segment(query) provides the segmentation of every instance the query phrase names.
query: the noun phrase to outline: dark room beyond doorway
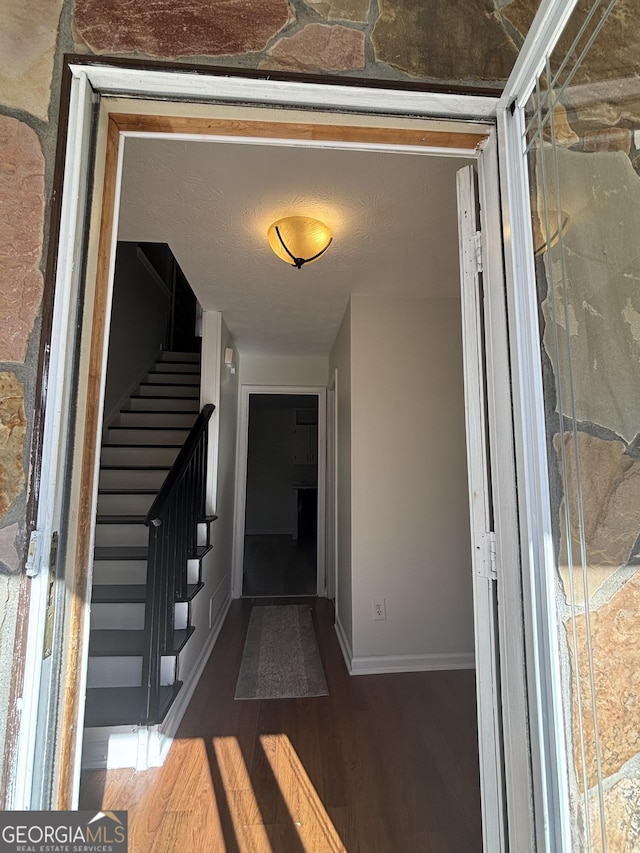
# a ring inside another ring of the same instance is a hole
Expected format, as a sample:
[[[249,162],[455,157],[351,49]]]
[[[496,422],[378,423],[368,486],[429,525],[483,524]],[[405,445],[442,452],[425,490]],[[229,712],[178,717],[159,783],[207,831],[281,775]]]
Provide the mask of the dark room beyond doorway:
[[[317,548],[318,424],[318,400],[316,395],[268,394],[251,394],[249,398],[249,413],[243,580],[243,597],[315,595],[317,590],[316,552]]]

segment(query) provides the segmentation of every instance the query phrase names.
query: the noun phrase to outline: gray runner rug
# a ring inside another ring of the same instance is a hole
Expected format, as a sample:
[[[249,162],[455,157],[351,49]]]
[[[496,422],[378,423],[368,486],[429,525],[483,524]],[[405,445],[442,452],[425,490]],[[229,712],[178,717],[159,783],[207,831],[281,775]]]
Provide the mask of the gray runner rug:
[[[302,605],[254,606],[252,610],[234,699],[293,698],[329,695],[320,657],[309,607]]]

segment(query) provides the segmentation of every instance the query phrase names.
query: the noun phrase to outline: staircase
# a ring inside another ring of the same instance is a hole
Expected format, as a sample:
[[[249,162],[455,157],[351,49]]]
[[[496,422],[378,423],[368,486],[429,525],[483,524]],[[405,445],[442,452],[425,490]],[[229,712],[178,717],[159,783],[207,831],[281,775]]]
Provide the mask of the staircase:
[[[161,527],[161,519],[147,516],[170,472],[175,480],[174,462],[185,455],[183,447],[199,417],[200,355],[195,353],[163,352],[138,388],[106,431],[101,453],[96,524],[85,727],[152,726],[162,722],[182,685],[179,676],[179,655],[195,628],[191,624],[191,602],[203,586],[201,560],[210,549],[210,523],[215,519],[198,516],[192,525],[183,559],[174,557],[179,552],[171,540],[174,568],[159,567],[153,571],[164,579],[152,584],[150,543],[161,534],[166,540],[170,526]],[[169,590],[170,600],[163,600],[159,583]],[[159,618],[162,622],[162,639],[157,639]],[[195,494],[196,488],[190,480],[189,487]]]

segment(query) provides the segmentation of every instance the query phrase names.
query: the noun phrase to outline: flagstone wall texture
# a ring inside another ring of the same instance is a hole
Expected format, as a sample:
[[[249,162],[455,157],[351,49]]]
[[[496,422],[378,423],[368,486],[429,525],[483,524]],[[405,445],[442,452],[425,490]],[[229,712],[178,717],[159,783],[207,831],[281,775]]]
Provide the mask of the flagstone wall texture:
[[[0,743],[4,742],[16,620],[26,541],[26,500],[44,264],[48,236],[62,56],[71,53],[176,61],[229,67],[348,76],[372,80],[500,88],[505,82],[540,0],[153,0],[7,0],[0,7],[0,360]],[[640,431],[629,397],[637,401],[640,313],[634,290],[620,304],[633,360],[631,369],[617,328],[614,339],[606,320],[591,333],[590,343],[603,356],[613,353],[599,378],[608,398],[584,400],[588,425],[578,439],[583,478],[589,483],[584,513],[589,533],[588,552],[594,564],[594,629],[592,639],[596,681],[603,686],[598,732],[602,746],[609,853],[640,849],[640,743],[638,626],[640,596],[633,562],[638,535],[639,455],[634,435]],[[575,152],[625,158],[627,178],[640,163],[635,143],[637,104],[602,99],[596,112],[591,104],[571,103],[570,121],[559,106],[555,130]],[[577,335],[613,307],[605,289],[576,304]],[[618,0],[611,43],[626,43],[625,24],[634,14],[631,0]],[[584,646],[587,631],[579,614],[575,627],[567,620],[567,636]],[[609,65],[612,44],[595,50],[600,78]],[[593,747],[586,752],[588,786],[593,783]],[[626,282],[640,272],[631,262],[619,275]],[[556,504],[558,531],[563,507],[562,494]],[[612,416],[605,420],[592,413],[599,406]],[[565,556],[569,544],[566,535],[557,550]],[[589,385],[588,358],[585,352],[583,378]],[[574,719],[576,696],[572,694],[567,702]],[[575,439],[557,435],[552,447]],[[569,471],[567,502],[571,500],[571,479],[576,471]],[[583,660],[572,650],[568,661]]]
[[[530,169],[539,214],[543,208],[542,184],[547,180],[549,205],[569,215],[562,243],[538,258],[537,267],[541,308],[544,377],[548,429],[553,521],[559,573],[556,582],[559,622],[559,639],[575,851],[629,853],[640,849],[640,393],[640,257],[637,234],[640,199],[640,100],[635,83],[640,56],[640,24],[636,0],[619,0],[553,111],[556,146],[551,147],[550,124],[537,141]],[[556,69],[593,3],[581,0],[550,63]]]

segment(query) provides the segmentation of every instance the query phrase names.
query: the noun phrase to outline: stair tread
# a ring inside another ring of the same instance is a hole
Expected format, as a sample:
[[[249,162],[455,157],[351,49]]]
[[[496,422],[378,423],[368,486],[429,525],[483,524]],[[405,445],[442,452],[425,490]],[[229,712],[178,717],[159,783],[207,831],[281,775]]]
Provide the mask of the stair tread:
[[[148,394],[146,395],[141,395],[140,398],[148,401],[173,399],[178,400],[188,400],[199,401],[200,398],[199,395],[181,395],[178,397],[170,397],[170,395],[164,394]],[[158,411],[153,409],[149,409],[149,411]]]
[[[191,601],[197,594],[205,585],[201,580],[198,584],[187,584],[187,592],[184,599],[178,599],[179,602],[186,601]]]
[[[110,515],[104,514],[96,516],[96,524],[118,524],[122,523],[127,524],[144,524],[147,515],[127,515],[117,514]]]
[[[96,546],[94,550],[94,560],[147,560],[148,554],[148,546]]]
[[[178,681],[174,684],[160,688],[160,712],[157,719],[146,720],[142,711],[145,692],[142,687],[90,688],[86,691],[85,727],[98,727],[122,725],[156,724],[162,722],[182,686],[182,682]]]
[[[90,631],[89,648],[89,656],[139,656],[143,654],[145,633],[143,630],[121,629],[117,630],[99,629]],[[164,654],[176,654],[180,651],[194,631],[193,625],[187,629],[174,630],[173,641],[170,647],[163,651]]]
[[[90,631],[89,656],[103,656],[112,655],[116,656],[127,655],[139,656],[143,654],[144,638],[144,630],[119,630],[99,629]]]
[[[96,546],[94,550],[94,560],[146,560],[148,556],[148,546]],[[192,553],[188,555],[187,559],[201,559],[212,549],[212,545],[199,545]]]
[[[155,450],[168,448],[172,449],[181,448],[184,443],[171,444],[167,443],[157,444],[136,444],[114,443],[105,442],[101,445],[103,449],[107,448],[120,449],[134,449],[138,450],[143,449],[153,449]],[[114,427],[109,428],[114,430]]]
[[[146,585],[142,584],[129,584],[125,585],[115,584],[94,584],[92,588],[92,603],[136,603],[145,602],[146,598]]]
[[[153,425],[117,425],[109,426],[108,429],[116,431],[117,430],[129,430],[152,431],[189,432],[189,428],[185,426],[172,426],[152,424]]]
[[[162,415],[166,414],[175,415],[194,415],[194,421],[198,413],[190,409],[186,409],[182,410],[178,409],[156,409],[152,410],[146,409],[121,409],[120,414],[132,414],[157,415]],[[177,398],[181,400],[186,398]],[[149,399],[147,396],[145,399]]]
[[[197,546],[196,551],[188,556],[188,559],[202,559],[208,552],[212,550],[213,546],[210,544],[205,545],[201,545]]]
[[[140,603],[146,601],[146,586],[143,584],[95,584],[92,589],[92,603],[96,604],[103,603]],[[203,581],[198,583],[187,585],[187,591],[185,597],[177,600],[181,602],[186,601],[191,601],[204,585]]]
[[[188,375],[201,378],[201,365],[196,362],[156,362],[155,367],[147,371],[147,374],[172,376],[177,375],[183,376]]]
[[[134,462],[124,465],[123,463],[115,464],[100,464],[100,470],[107,470],[111,471],[116,470],[122,471],[135,470],[164,470],[169,471],[171,467],[165,463],[157,465],[143,464],[136,464]]]
[[[132,395],[133,399],[137,398],[152,399],[166,399],[189,400],[199,400],[201,394],[179,394],[172,398],[170,394],[164,393],[162,394],[154,394]],[[162,385],[158,383],[142,383],[141,386],[152,388],[155,390],[174,389],[181,386],[167,385]]]
[[[160,388],[166,388],[173,389],[182,387],[185,388],[194,389],[198,388],[197,383],[186,383],[182,386],[178,383],[143,382],[139,383],[140,388],[145,387],[157,389]],[[185,395],[177,395],[177,397],[185,399],[196,399],[200,394]],[[131,398],[139,397],[141,395],[131,395]],[[149,396],[148,394],[143,396]],[[161,396],[167,396],[166,394]]]
[[[158,488],[148,488],[126,487],[117,488],[116,487],[111,487],[107,488],[98,488],[98,494],[111,495],[119,494],[126,495],[154,495],[158,493]]]

